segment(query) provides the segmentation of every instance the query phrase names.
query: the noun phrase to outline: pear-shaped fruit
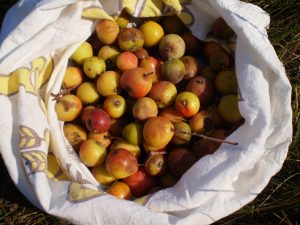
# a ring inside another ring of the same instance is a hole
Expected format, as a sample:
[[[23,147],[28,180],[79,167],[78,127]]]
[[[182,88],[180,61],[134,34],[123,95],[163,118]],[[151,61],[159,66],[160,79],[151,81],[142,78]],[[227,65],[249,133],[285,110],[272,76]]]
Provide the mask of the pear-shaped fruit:
[[[218,74],[215,79],[215,86],[218,92],[223,95],[232,94],[237,94],[237,80],[236,75],[234,70],[225,69],[218,73]]]
[[[183,62],[179,59],[177,59],[173,58],[175,59],[170,59],[166,61],[162,64],[161,72],[163,79],[164,79],[173,83],[174,84],[176,84],[180,82],[183,78],[185,74],[185,66]]]
[[[101,19],[96,25],[95,29],[98,39],[104,44],[111,44],[115,42],[118,36],[120,30],[119,27],[118,23],[116,21],[107,19]]]
[[[100,98],[100,94],[97,89],[95,84],[91,82],[84,82],[78,87],[76,92],[76,96],[80,98],[80,100],[84,103],[96,103]]]
[[[123,128],[122,133],[122,135],[126,140],[132,144],[137,145],[142,144],[143,140],[143,136],[142,131],[143,133],[143,127],[140,123],[136,122],[133,122],[128,124]]]
[[[106,65],[104,60],[101,58],[94,56],[85,59],[83,65],[83,69],[85,73],[88,77],[92,79],[96,78],[99,74],[103,73],[106,69]]]
[[[167,119],[162,117],[156,116],[158,117],[153,117],[147,120],[143,128],[143,133],[144,141],[149,145],[157,148],[166,146],[171,140],[174,134],[174,125]]]
[[[242,119],[238,106],[238,96],[236,95],[224,95],[220,100],[220,102],[218,106],[218,110],[220,115],[225,121],[233,123],[237,122]]]
[[[71,59],[75,62],[80,65],[82,65],[85,59],[93,56],[93,50],[91,44],[90,44],[87,42],[83,42],[75,51],[71,56]]]
[[[185,53],[185,48],[186,48],[184,40],[178,35],[176,34],[168,34],[164,36],[160,42],[159,47],[159,52],[162,58],[168,60],[166,59],[176,58],[178,59],[182,57]]]

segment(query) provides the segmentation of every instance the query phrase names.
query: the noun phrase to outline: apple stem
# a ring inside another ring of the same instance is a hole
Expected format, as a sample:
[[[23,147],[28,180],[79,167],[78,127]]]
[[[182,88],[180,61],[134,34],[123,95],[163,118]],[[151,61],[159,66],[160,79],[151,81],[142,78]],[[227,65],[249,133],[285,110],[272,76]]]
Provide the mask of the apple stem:
[[[72,90],[76,89],[79,85],[79,84],[77,85],[72,87],[61,89],[58,93],[58,94],[51,93],[51,96],[54,97],[53,100],[58,101],[65,95],[70,93]]]
[[[144,73],[144,77],[148,76],[153,74],[153,72],[148,72],[150,73]]]
[[[105,139],[111,139],[120,140],[124,140],[124,139],[117,137],[109,135],[104,136]]]
[[[233,142],[225,140],[215,138],[211,137],[201,134],[196,133],[194,132],[190,132],[178,130],[172,130],[176,133],[188,134],[189,135],[202,138],[203,139],[205,139],[217,142],[229,144],[234,145],[238,145],[238,143],[237,142]]]

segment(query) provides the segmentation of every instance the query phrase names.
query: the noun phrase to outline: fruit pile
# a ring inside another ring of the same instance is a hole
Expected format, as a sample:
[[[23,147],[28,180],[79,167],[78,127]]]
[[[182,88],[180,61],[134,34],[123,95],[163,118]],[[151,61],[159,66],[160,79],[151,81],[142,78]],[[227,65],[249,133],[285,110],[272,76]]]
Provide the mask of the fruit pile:
[[[122,14],[115,20],[101,20],[96,24],[95,31],[87,41],[81,44],[71,57],[65,73],[60,92],[52,95],[56,101],[55,108],[59,121],[65,121],[63,130],[66,138],[78,153],[80,159],[90,170],[100,184],[107,187],[106,191],[114,196],[125,199],[142,196],[160,189],[173,186],[182,175],[200,158],[217,150],[221,143],[236,144],[223,140],[243,122],[238,107],[237,82],[234,67],[234,57],[224,50],[218,41],[199,41],[177,16],[167,16],[159,18],[138,19]],[[234,37],[234,33],[221,17],[214,22],[209,35],[226,44],[230,38]]]

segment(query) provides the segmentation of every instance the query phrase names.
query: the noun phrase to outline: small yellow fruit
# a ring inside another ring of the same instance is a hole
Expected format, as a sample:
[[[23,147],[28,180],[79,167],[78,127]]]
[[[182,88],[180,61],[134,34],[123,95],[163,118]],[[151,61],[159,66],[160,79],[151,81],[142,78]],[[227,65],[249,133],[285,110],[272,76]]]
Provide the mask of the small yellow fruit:
[[[87,103],[95,103],[100,99],[100,95],[98,91],[97,90],[96,85],[90,82],[83,82],[78,88],[76,92],[76,96],[80,98],[82,102]]]
[[[106,65],[104,60],[101,58],[94,56],[92,57],[90,57],[84,60],[83,69],[85,73],[88,77],[92,79],[96,78],[99,74],[103,73],[106,69]]]
[[[111,118],[117,118],[121,117],[124,113],[126,108],[126,104],[125,100],[122,96],[118,95],[109,95],[105,100],[103,104],[103,109],[108,113]]]
[[[80,147],[79,154],[80,159],[86,166],[91,167],[98,166],[102,165],[105,161],[107,155],[107,151],[105,147],[94,140],[90,139],[88,139],[82,143]]]
[[[144,46],[148,47],[152,47],[159,44],[160,41],[164,35],[164,31],[160,24],[157,23],[153,21],[148,21],[141,25],[140,30],[143,32],[144,36]]]
[[[71,145],[72,145],[75,150],[79,150],[79,148],[82,142],[86,140],[87,140],[87,134],[84,128],[79,125],[80,124],[76,124],[68,123],[70,124],[65,124],[63,128],[64,134],[67,139]]]
[[[118,73],[114,71],[107,71],[103,73],[102,73],[97,80],[97,88],[100,94],[103,96],[108,97],[106,96],[117,94],[118,90],[116,89],[119,87],[119,83],[120,77],[119,73]]]
[[[58,101],[55,105],[55,110],[57,114],[58,118],[58,120],[63,121],[71,121],[75,119],[80,113],[82,108],[82,104],[80,99],[77,96],[69,94],[64,96],[60,99]]]
[[[116,180],[116,178],[109,174],[106,169],[105,166],[106,165],[100,165],[102,166],[95,167],[92,169],[92,173],[96,180],[102,185],[107,186],[109,185]]]
[[[84,74],[83,73],[81,69],[77,67],[67,67],[63,80],[63,87],[66,88],[74,87],[81,84],[82,83]]]
[[[87,42],[83,42],[75,51],[71,56],[71,59],[75,62],[80,65],[82,65],[85,59],[93,56],[93,50],[91,44],[90,44]]]
[[[232,123],[237,122],[242,118],[238,107],[238,96],[236,95],[225,95],[227,96],[223,96],[220,100],[220,102],[218,106],[218,110],[220,115],[225,121],[230,122]]]

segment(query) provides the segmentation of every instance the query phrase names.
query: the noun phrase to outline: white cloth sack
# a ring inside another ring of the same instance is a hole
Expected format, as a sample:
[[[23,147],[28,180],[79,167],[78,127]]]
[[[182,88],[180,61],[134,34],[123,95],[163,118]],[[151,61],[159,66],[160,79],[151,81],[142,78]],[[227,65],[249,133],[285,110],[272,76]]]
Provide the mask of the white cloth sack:
[[[200,159],[180,180],[174,187],[162,190],[150,196],[133,201],[120,200],[104,193],[90,172],[80,161],[64,137],[62,130],[62,123],[58,121],[54,108],[55,103],[50,95],[59,91],[69,56],[93,31],[93,25],[97,19],[119,14],[122,9],[126,7],[130,13],[136,16],[156,16],[169,10],[182,10],[177,0],[167,0],[158,8],[149,0],[124,1],[120,0],[81,1],[77,0],[60,1],[56,0],[25,0],[19,2],[8,11],[1,30],[0,64],[0,148],[2,156],[11,177],[18,188],[34,205],[50,214],[60,217],[77,224],[134,224],[138,225],[177,224],[191,225],[210,224],[236,211],[254,199],[268,183],[271,177],[280,170],[285,159],[292,136],[291,88],[284,69],[268,39],[266,28],[270,22],[268,14],[256,6],[235,0],[204,0],[182,1],[182,9],[193,32],[199,39],[204,39],[213,21],[221,15],[237,34],[236,53],[236,71],[240,93],[239,109],[246,122],[229,136],[228,140],[240,142],[238,146],[222,145],[216,153]],[[56,159],[72,181],[66,179],[58,165],[53,169]]]

